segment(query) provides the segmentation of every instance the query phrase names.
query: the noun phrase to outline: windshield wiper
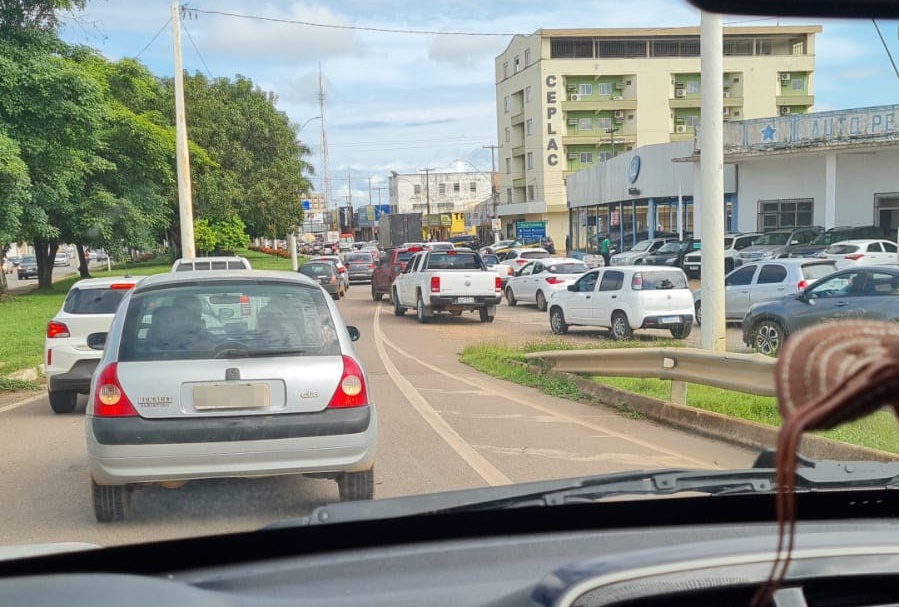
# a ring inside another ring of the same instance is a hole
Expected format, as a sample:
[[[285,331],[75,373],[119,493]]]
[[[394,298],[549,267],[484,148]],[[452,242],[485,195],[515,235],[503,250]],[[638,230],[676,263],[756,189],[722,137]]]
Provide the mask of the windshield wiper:
[[[774,460],[769,453],[762,453],[753,468],[740,470],[710,470],[670,469],[658,471],[642,471],[544,481],[370,501],[336,503],[316,508],[308,517],[273,524],[270,528],[412,516],[417,515],[584,503],[617,496],[638,495],[667,495],[692,492],[711,496],[773,493],[775,489],[775,470],[768,463]],[[866,488],[871,489],[899,488],[899,462],[840,461],[799,459],[796,480],[796,492]]]
[[[278,348],[256,349],[234,348],[228,348],[215,353],[214,358],[247,358],[275,356],[284,356],[304,354],[308,351],[294,348]]]

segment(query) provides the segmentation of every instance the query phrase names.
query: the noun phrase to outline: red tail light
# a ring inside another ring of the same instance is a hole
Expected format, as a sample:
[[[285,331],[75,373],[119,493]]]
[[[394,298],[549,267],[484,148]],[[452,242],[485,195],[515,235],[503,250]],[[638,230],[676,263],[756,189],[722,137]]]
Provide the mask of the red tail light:
[[[432,276],[430,280],[430,290],[432,293],[440,291],[440,276]]]
[[[528,262],[528,260],[524,258],[519,258],[515,260],[515,263],[519,265],[522,265]]]
[[[367,264],[367,268],[370,269],[374,269],[374,264]]]
[[[495,276],[495,292],[500,293],[502,292],[502,282],[499,276]]]
[[[642,290],[642,274],[638,272],[633,275],[631,285],[632,290]]]
[[[854,253],[856,254],[852,254],[844,256],[844,260],[845,259],[856,261],[864,257],[864,253]]]
[[[121,417],[138,415],[132,404],[122,389],[117,376],[117,363],[111,363],[104,367],[97,378],[94,399],[94,414],[99,417]]]
[[[800,280],[797,285],[798,290],[802,290],[808,286],[808,284],[806,280]]]
[[[133,288],[135,283],[112,283],[109,288],[115,290],[128,290]]]
[[[63,323],[55,321],[50,321],[47,326],[46,335],[47,338],[65,338],[70,337],[70,333],[68,327]]]
[[[545,278],[545,280],[548,284],[553,285],[559,284],[565,282],[564,280],[558,277],[554,276],[550,276]]]
[[[249,316],[251,312],[250,309],[250,303],[248,295],[241,295],[239,300],[241,313],[241,316]]]
[[[353,359],[345,355],[342,357],[343,365],[343,371],[341,379],[337,387],[328,404],[328,408],[341,408],[362,406],[368,404],[367,393],[364,377],[361,369]]]

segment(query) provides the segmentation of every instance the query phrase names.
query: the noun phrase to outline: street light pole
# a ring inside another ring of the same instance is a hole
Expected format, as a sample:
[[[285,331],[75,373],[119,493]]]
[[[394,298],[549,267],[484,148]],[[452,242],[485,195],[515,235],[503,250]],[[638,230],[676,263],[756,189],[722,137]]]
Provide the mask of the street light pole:
[[[430,217],[431,213],[430,200],[429,173],[435,169],[431,168],[419,169],[419,171],[425,172],[426,178],[425,182],[426,196],[427,225],[428,229],[428,235],[430,238]]]
[[[610,144],[611,148],[610,155],[610,159],[615,156],[615,149],[614,134],[620,130],[616,127],[611,127],[607,129],[606,128],[606,132],[610,134]]]

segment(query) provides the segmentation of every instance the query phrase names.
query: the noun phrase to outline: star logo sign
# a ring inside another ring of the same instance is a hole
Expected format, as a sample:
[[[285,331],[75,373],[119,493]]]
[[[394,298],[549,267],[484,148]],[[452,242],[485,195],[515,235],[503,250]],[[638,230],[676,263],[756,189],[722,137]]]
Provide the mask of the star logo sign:
[[[777,130],[776,128],[769,124],[768,126],[760,131],[762,135],[762,141],[774,141],[774,136]]]

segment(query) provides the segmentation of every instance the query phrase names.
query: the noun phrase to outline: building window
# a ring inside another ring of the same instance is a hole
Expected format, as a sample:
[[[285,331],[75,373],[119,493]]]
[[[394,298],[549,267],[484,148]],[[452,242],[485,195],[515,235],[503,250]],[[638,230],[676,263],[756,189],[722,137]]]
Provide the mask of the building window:
[[[515,56],[513,62],[514,60],[514,68],[513,73],[517,74],[520,70],[520,61],[518,56]]]
[[[530,103],[531,101],[532,87],[529,85],[525,87],[525,103]]]
[[[604,83],[598,83],[598,94],[601,96],[608,96],[612,94],[612,87],[611,83],[606,82]]]
[[[758,205],[758,231],[764,231],[782,228],[789,228],[813,225],[813,214],[814,204],[813,199],[782,199],[778,200],[759,200]]]
[[[512,203],[512,190],[511,188],[507,188],[506,192],[507,202],[508,203]]]
[[[533,152],[528,152],[527,155],[527,168],[531,171],[534,167],[534,156]]]
[[[475,181],[471,181],[469,186],[470,192],[477,192],[477,182]]]
[[[601,117],[597,119],[597,125],[598,129],[603,130],[607,130],[612,128],[612,119],[607,117]]]
[[[505,142],[510,142],[511,140],[511,128],[509,127],[505,127]]]
[[[694,80],[686,81],[686,88],[687,94],[700,94],[700,85],[699,81]]]
[[[460,182],[454,182],[453,187],[453,192],[455,193],[459,193],[460,191]]]
[[[511,174],[511,158],[506,158],[505,160],[506,170],[506,174]]]
[[[585,130],[592,130],[592,117],[587,117],[585,118],[579,118],[578,123],[578,130],[584,131]]]
[[[695,128],[699,123],[699,116],[691,115],[685,117],[685,123],[688,127]]]
[[[533,119],[527,119],[526,122],[526,135],[530,137],[533,133]]]
[[[581,152],[579,155],[579,159],[581,164],[593,164],[593,152]]]
[[[509,74],[509,63],[504,61],[503,66],[503,78],[508,78]]]
[[[578,86],[578,94],[584,96],[591,96],[593,93],[593,83],[579,83]]]
[[[530,51],[530,49],[525,49],[524,54],[524,66],[527,67],[531,64]]]
[[[444,183],[440,183],[439,185],[438,183],[438,193],[442,195],[443,194],[447,193],[446,192],[445,184]]]
[[[535,197],[535,190],[534,185],[528,185],[527,191],[528,195],[528,199],[529,201],[533,201]]]
[[[598,158],[600,162],[604,162],[611,159],[612,157],[610,152],[601,152],[598,154]]]
[[[511,101],[509,96],[504,97],[504,112],[509,114],[511,105]]]
[[[421,193],[421,185],[417,184],[414,184],[414,195],[420,195]]]
[[[791,87],[793,91],[804,91],[805,85],[804,79],[801,78],[791,79]]]

